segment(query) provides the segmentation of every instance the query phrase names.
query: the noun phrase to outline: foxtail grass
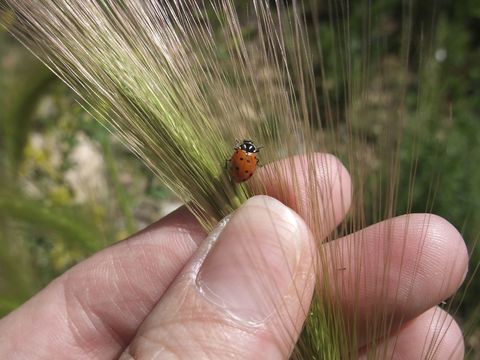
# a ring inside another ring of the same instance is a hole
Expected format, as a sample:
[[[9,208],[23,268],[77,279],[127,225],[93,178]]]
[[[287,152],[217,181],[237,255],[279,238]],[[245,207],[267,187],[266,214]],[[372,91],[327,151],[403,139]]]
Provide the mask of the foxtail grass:
[[[411,210],[415,186],[418,153],[405,154],[402,147],[411,118],[421,123],[432,102],[422,100],[423,91],[431,93],[431,89],[419,86],[413,116],[407,103],[410,71],[413,65],[420,73],[431,57],[429,47],[434,38],[425,39],[425,53],[411,54],[415,26],[409,1],[401,6],[401,45],[394,57],[385,56],[389,45],[386,36],[382,38],[379,21],[373,19],[370,1],[354,6],[348,1],[262,1],[237,2],[230,0],[192,1],[77,0],[59,1],[7,0],[2,3],[2,24],[72,89],[100,122],[109,129],[150,168],[152,172],[188,206],[207,231],[251,196],[269,192],[255,181],[238,184],[232,181],[225,167],[237,139],[251,139],[262,148],[259,155],[262,164],[268,164],[269,179],[291,177],[290,186],[278,184],[277,194],[291,197],[308,201],[308,223],[317,241],[319,284],[302,334],[292,358],[340,359],[358,358],[361,345],[354,325],[343,317],[336,298],[340,292],[329,279],[340,279],[349,259],[333,259],[333,265],[326,260],[322,245],[344,235],[397,215],[399,202],[407,213]],[[318,152],[333,153],[343,161],[352,176],[354,199],[347,219],[325,239],[325,216],[333,216],[328,191],[320,197],[314,155]],[[395,330],[392,318],[380,309],[368,324],[368,358],[383,359],[388,356],[378,340]],[[303,155],[302,179],[290,172],[296,155]],[[352,34],[349,21],[360,18],[356,12],[361,12],[363,34]],[[425,345],[425,358],[434,358],[439,338]],[[390,274],[387,238],[383,274]],[[366,250],[358,238],[358,244],[348,251],[358,255]],[[409,173],[399,171],[406,156],[411,164]],[[396,296],[382,291],[386,284],[378,283],[378,288],[386,300]],[[408,181],[407,193],[399,192],[400,182]],[[437,188],[433,179],[430,199],[434,200]],[[363,264],[359,263],[351,271],[361,273]],[[352,304],[359,317],[362,304]],[[432,204],[424,204],[427,212]]]

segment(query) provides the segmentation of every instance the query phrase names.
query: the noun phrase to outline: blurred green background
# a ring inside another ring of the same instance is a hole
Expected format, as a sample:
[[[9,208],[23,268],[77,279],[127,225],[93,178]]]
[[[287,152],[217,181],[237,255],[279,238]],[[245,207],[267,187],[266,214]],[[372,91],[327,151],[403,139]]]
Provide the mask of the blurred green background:
[[[22,303],[43,287],[51,280],[82,259],[114,242],[122,239],[153,222],[179,205],[175,197],[169,193],[128,149],[91,117],[88,110],[78,104],[74,95],[60,80],[12,37],[3,32],[0,37],[0,250],[0,316],[4,315]]]
[[[177,201],[123,145],[92,118],[88,110],[77,104],[75,95],[33,56],[2,30],[0,43],[0,317],[14,309],[54,278],[85,257],[151,223],[178,205]],[[480,228],[480,124],[480,2],[475,0],[419,2],[411,9],[412,26],[406,47],[404,8],[399,0],[377,0],[352,5],[349,19],[335,18],[338,23],[349,21],[352,68],[365,59],[365,47],[372,43],[380,44],[379,48],[372,47],[372,67],[358,76],[368,76],[362,91],[378,102],[356,109],[345,109],[345,99],[335,96],[339,120],[349,111],[358,117],[352,130],[360,132],[374,145],[381,142],[382,127],[391,126],[389,109],[399,100],[399,87],[404,86],[407,124],[400,155],[402,169],[399,186],[398,213],[431,211],[446,218],[461,230],[472,252],[471,270],[480,262],[480,245],[475,246]],[[453,307],[460,306],[456,316],[466,329],[466,341],[472,356],[480,353],[479,297],[480,283],[477,273],[466,291],[459,294],[453,302]],[[335,27],[327,25],[320,28],[327,77],[335,72],[335,44],[336,38]],[[307,25],[313,16],[330,22],[329,10],[320,5],[304,8]],[[414,189],[411,197],[408,175],[412,168],[412,158],[416,159]],[[331,88],[337,90],[343,86],[338,77],[333,76],[325,81],[338,82]],[[409,81],[398,81],[394,75],[406,70]],[[244,30],[246,38],[255,38],[256,34],[247,25]],[[365,31],[366,16],[372,19],[367,37]],[[382,79],[381,89],[375,87],[375,75]],[[327,96],[325,88],[318,88],[319,98]],[[321,66],[314,60],[315,71]],[[248,10],[241,17],[249,18]]]

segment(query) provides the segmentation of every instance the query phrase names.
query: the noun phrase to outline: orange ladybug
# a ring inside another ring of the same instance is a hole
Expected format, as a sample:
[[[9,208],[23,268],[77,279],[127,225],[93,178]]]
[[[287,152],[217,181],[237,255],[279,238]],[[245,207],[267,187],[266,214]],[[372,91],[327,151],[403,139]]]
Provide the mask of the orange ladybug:
[[[237,144],[234,148],[235,151],[229,161],[229,170],[230,176],[234,182],[240,183],[246,181],[252,176],[256,169],[258,162],[257,154],[260,148],[256,148],[252,140],[243,140],[243,143]]]

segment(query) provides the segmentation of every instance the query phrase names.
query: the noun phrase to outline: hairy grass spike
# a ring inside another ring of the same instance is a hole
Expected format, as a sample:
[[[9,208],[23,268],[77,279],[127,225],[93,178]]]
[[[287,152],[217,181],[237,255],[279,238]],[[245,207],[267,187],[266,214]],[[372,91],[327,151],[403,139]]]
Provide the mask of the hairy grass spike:
[[[55,72],[85,100],[93,105],[98,117],[124,139],[129,146],[165,183],[190,204],[206,227],[210,228],[217,220],[229,213],[245,199],[245,189],[233,187],[223,171],[223,164],[233,144],[234,135],[220,132],[220,127],[211,125],[214,114],[201,88],[213,80],[212,75],[201,68],[202,63],[188,45],[196,43],[185,38],[185,32],[180,21],[175,22],[178,10],[152,2],[140,3],[129,1],[120,4],[115,1],[104,1],[69,2],[61,4],[47,2],[40,7],[29,1],[14,3],[12,7],[18,19],[18,31],[14,31],[15,35],[38,55]],[[183,17],[183,22],[190,26],[197,20],[193,15]]]

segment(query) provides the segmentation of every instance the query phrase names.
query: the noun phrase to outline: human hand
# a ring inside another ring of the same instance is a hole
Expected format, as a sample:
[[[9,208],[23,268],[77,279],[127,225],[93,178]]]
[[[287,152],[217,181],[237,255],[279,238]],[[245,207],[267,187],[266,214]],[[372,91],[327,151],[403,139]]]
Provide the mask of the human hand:
[[[257,178],[265,184],[269,194],[295,209],[296,213],[278,201],[266,196],[258,196],[251,199],[207,236],[190,213],[183,207],[130,238],[98,253],[69,270],[17,310],[0,320],[0,359],[110,359],[118,357],[122,359],[215,358],[279,359],[288,357],[298,337],[309,308],[315,280],[314,241],[306,223],[311,221],[305,198],[294,199],[292,193],[278,190],[291,188],[292,174],[272,179],[268,165],[258,171]],[[463,280],[467,268],[468,256],[461,235],[446,221],[433,215],[413,214],[374,225],[355,235],[350,235],[324,245],[326,253],[340,252],[349,262],[335,279],[343,293],[338,298],[347,318],[357,316],[359,329],[368,321],[369,314],[382,311],[392,315],[392,325],[404,323],[386,342],[399,358],[417,359],[421,356],[426,338],[431,337],[433,329],[441,334],[436,355],[438,359],[460,359],[464,356],[461,331],[451,317],[435,305],[454,293]],[[344,167],[331,155],[318,155],[316,163],[318,184],[323,200],[330,199],[328,208],[318,209],[326,236],[342,221],[350,204],[350,179]],[[295,166],[288,169],[303,179],[302,158],[295,158]],[[352,254],[353,242],[362,239],[364,252]],[[360,281],[352,270],[361,261],[363,265]],[[385,294],[377,291],[378,284],[383,284],[389,294],[387,307]],[[385,273],[384,254],[388,253],[390,271]],[[359,280],[362,291],[357,294],[350,291]],[[353,303],[361,305],[355,310]]]

